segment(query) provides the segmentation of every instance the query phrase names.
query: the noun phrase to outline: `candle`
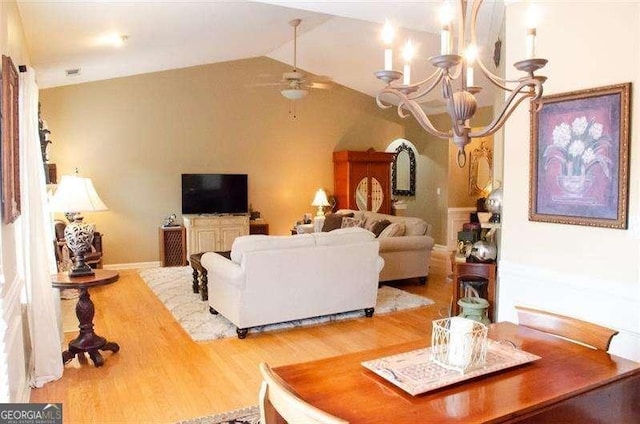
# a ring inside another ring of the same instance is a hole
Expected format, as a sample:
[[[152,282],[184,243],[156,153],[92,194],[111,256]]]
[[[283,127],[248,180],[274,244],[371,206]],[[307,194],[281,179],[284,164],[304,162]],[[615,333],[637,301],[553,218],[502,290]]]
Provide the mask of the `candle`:
[[[530,59],[535,57],[536,31],[537,21],[537,16],[538,14],[534,4],[530,3],[527,12],[527,24],[526,47],[526,58]]]
[[[391,47],[394,37],[394,33],[393,28],[388,20],[385,20],[385,24],[383,28],[382,35],[383,42],[386,46],[384,53],[384,70],[393,70],[392,51]]]
[[[526,43],[526,59],[530,59],[535,57],[535,51],[536,33],[536,29],[534,28],[529,28],[527,32]]]
[[[473,66],[469,64],[466,71],[467,87],[473,86],[474,84],[474,73]]]
[[[411,40],[408,40],[404,48],[403,53],[403,57],[405,62],[403,72],[403,85],[410,85],[411,75],[411,61],[414,54],[414,49],[412,45]]]
[[[452,13],[449,5],[445,2],[442,6],[440,10],[440,18],[442,26],[441,33],[441,54],[446,55],[451,54],[451,29]]]
[[[450,365],[460,367],[465,367],[470,359],[471,347],[467,342],[467,338],[471,337],[471,332],[473,331],[474,321],[465,318],[454,316],[450,320],[449,334],[450,332],[448,355],[447,359]]]
[[[469,45],[465,53],[466,59],[466,86],[469,87],[474,85],[474,75],[473,64],[476,58],[477,54],[477,47],[474,45]]]
[[[441,54],[444,55],[451,54],[451,34],[450,25],[444,25],[442,26],[441,37]]]

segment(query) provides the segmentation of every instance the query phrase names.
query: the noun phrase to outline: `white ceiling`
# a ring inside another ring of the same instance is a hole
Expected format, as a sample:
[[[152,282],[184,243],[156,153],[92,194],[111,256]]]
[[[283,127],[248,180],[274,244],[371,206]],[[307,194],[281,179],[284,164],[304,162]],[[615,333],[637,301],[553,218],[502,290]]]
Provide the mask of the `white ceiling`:
[[[74,0],[47,1],[17,0],[32,64],[36,71],[39,87],[45,88],[218,62],[262,56],[267,56],[288,64],[292,63],[293,33],[288,21],[301,17],[298,42],[298,67],[311,73],[330,77],[333,81],[374,97],[382,85],[372,74],[383,66],[383,50],[380,40],[381,25],[387,17],[398,29],[398,46],[409,37],[418,49],[411,73],[416,78],[424,78],[432,72],[425,59],[439,51],[438,12],[442,1],[328,1],[304,2],[300,1],[182,0],[162,1],[150,0],[128,1],[117,0],[97,2]],[[493,45],[500,30],[503,14],[503,1],[487,1],[481,10],[478,28],[478,39],[487,46],[482,52],[489,70],[494,68],[491,60]],[[123,34],[129,37],[121,48],[106,44],[100,39],[110,34]],[[64,70],[81,68],[80,76],[67,77]],[[398,59],[395,64],[398,69],[401,65]],[[490,98],[489,89],[485,93]]]

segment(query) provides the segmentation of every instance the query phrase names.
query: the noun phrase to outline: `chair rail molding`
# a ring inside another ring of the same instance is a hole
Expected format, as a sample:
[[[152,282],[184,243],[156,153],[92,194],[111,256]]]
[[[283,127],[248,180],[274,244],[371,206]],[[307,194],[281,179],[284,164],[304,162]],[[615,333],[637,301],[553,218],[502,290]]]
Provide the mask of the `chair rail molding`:
[[[613,338],[609,352],[635,361],[640,361],[640,324],[637,313],[640,303],[640,294],[637,288],[639,283],[597,279],[587,276],[573,274],[540,267],[507,261],[502,258],[498,271],[498,321],[506,320],[517,323],[517,316],[514,306],[519,305],[531,307],[571,316],[611,328],[617,329],[620,333]]]

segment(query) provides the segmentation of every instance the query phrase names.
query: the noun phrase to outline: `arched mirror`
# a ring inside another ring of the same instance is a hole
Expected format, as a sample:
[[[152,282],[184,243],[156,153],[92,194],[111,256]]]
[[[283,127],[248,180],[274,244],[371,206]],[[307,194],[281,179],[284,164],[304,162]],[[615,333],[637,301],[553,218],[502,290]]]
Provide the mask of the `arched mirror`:
[[[492,190],[492,153],[491,149],[487,147],[484,139],[481,143],[480,147],[473,150],[470,155],[469,180],[469,195],[475,195],[486,196]]]
[[[394,161],[392,163],[392,192],[394,195],[405,196],[415,196],[416,174],[416,161],[415,154],[412,148],[405,143],[402,143],[396,148]]]

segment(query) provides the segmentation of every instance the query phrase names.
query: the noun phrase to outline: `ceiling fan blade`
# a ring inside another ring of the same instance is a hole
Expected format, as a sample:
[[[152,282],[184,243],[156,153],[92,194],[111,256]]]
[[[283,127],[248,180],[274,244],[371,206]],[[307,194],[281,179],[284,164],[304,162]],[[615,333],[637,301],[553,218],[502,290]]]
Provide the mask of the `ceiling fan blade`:
[[[332,88],[332,84],[319,82],[313,82],[306,84],[307,87],[315,89],[330,89]]]
[[[271,82],[269,83],[257,83],[245,84],[244,87],[276,87],[284,85],[280,82]]]

